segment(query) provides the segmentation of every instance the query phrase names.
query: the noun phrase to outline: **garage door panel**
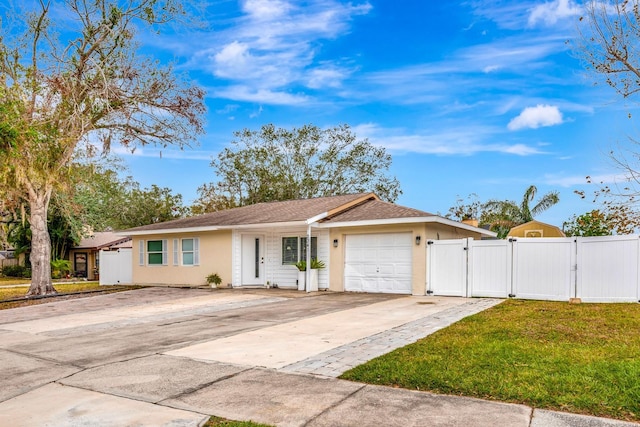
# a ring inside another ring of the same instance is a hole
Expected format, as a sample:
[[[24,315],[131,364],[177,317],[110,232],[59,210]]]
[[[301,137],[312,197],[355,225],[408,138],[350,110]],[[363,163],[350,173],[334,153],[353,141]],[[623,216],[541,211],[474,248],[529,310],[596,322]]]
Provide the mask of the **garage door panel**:
[[[404,283],[396,280],[394,280],[393,283],[392,289],[398,293],[402,293],[403,290],[404,292]]]
[[[391,279],[387,280],[377,280],[376,283],[377,292],[389,292],[394,290],[395,288],[394,284],[395,286],[394,280]]]
[[[360,279],[356,278],[347,278],[349,279],[345,279],[345,289],[347,289],[355,291],[364,291],[362,282]]]
[[[383,246],[395,246],[396,244],[396,240],[394,235],[392,234],[378,234],[376,237],[376,244]]]
[[[363,267],[363,276],[367,276],[376,275],[378,270],[378,269],[376,265],[368,264],[364,264]]]
[[[399,247],[394,249],[394,254],[402,257],[408,260],[410,260],[412,255],[412,247],[410,246],[406,246],[402,247]]]
[[[377,251],[376,256],[375,258],[379,260],[388,260],[392,259],[395,255],[396,251],[391,248],[382,248]]]
[[[394,241],[396,246],[403,246],[401,247],[411,246],[412,240],[412,234],[410,233],[400,233],[394,235]]]
[[[412,233],[388,233],[381,234],[347,235],[345,241],[345,290],[378,293],[397,293],[410,294],[412,278]]]
[[[387,265],[381,265],[377,268],[376,272],[378,272],[379,276],[384,277],[391,278],[395,276],[396,272],[396,268],[394,265],[390,264],[385,264]]]
[[[410,276],[412,273],[412,265],[408,265],[404,264],[406,265],[396,265],[395,268],[395,272],[396,274]]]

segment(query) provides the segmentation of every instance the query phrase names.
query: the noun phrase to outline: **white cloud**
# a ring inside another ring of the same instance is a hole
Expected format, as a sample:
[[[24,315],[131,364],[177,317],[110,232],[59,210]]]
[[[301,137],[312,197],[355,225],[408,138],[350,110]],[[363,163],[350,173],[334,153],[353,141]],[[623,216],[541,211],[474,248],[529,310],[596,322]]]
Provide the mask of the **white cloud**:
[[[234,77],[246,70],[251,62],[253,62],[251,56],[248,51],[250,47],[246,44],[235,41],[224,46],[221,51],[215,54],[214,58],[216,65],[216,74],[220,77]]]
[[[526,107],[518,116],[511,120],[507,126],[509,130],[517,130],[525,128],[534,128],[558,125],[563,123],[563,118],[561,113],[557,106],[545,105],[540,104],[535,107]]]
[[[317,47],[326,40],[332,40],[347,34],[351,30],[353,17],[369,13],[372,7],[366,0],[358,4],[341,2],[334,0],[311,0],[303,6],[296,2],[284,0],[244,0],[241,4],[242,15],[234,20],[226,29],[202,35],[201,39],[193,42],[195,51],[186,68],[206,70],[219,78],[227,80],[232,86],[251,88],[239,98],[237,89],[218,91],[218,97],[228,93],[237,95],[234,99],[258,98],[268,104],[274,98],[279,104],[291,100],[294,105],[300,103],[300,96],[266,96],[262,98],[259,94],[284,94],[286,88],[303,86],[315,89],[326,87],[337,87],[354,71],[344,66],[339,62],[350,62],[349,57],[317,63],[316,56],[322,50]]]
[[[367,138],[375,145],[383,146],[392,152],[443,155],[472,155],[484,152],[492,152],[522,156],[546,154],[535,147],[522,144],[496,144],[485,142],[500,131],[498,129],[486,126],[470,126],[462,130],[445,130],[439,133],[429,134],[406,134],[403,129],[382,128],[374,123],[359,124],[353,127],[355,134],[360,138]]]
[[[260,105],[257,111],[252,112],[249,116],[251,118],[256,118],[260,116],[262,114],[263,110],[263,106],[261,105]]]
[[[496,71],[500,69],[500,66],[498,65],[488,65],[490,66],[486,66],[483,70],[483,72],[488,74],[489,73]]]
[[[237,104],[227,104],[221,109],[215,110],[216,113],[221,114],[229,114],[235,112],[240,106]]]
[[[555,24],[560,20],[578,15],[582,12],[582,8],[572,0],[554,0],[536,6],[531,9],[528,21],[528,26],[535,26],[537,23],[542,22],[547,26],[551,26]]]
[[[336,88],[341,86],[342,82],[346,77],[349,72],[343,69],[334,66],[330,66],[325,68],[317,68],[310,71],[308,76],[307,87],[315,89],[320,89],[326,87]]]
[[[471,0],[467,3],[471,6],[474,14],[484,19],[487,19],[495,23],[500,28],[515,30],[520,29],[525,25],[527,20],[528,10],[533,4],[531,0],[521,0],[514,2],[510,2],[491,0]]]
[[[275,0],[245,0],[242,5],[242,10],[255,19],[260,20],[272,20],[286,15],[291,10],[291,5],[285,1]]]
[[[275,105],[298,105],[308,103],[310,98],[302,94],[292,94],[280,91],[274,91],[267,89],[256,89],[247,86],[238,85],[210,90],[213,97],[230,99],[238,101],[255,102],[255,103]]]
[[[546,83],[548,62],[548,57],[567,50],[566,37],[546,33],[533,35],[513,36],[467,47],[455,51],[444,60],[417,64],[395,69],[383,70],[361,75],[351,88],[362,90],[362,94],[352,93],[350,99],[362,99],[368,101],[373,99],[397,102],[402,104],[433,103],[447,102],[454,97],[468,97],[470,86],[486,94],[513,93],[516,89],[524,95],[529,85],[520,81],[520,77],[525,71],[538,70],[537,79]],[[498,79],[493,76],[496,71],[505,74]],[[557,85],[559,80],[549,78],[551,84]]]

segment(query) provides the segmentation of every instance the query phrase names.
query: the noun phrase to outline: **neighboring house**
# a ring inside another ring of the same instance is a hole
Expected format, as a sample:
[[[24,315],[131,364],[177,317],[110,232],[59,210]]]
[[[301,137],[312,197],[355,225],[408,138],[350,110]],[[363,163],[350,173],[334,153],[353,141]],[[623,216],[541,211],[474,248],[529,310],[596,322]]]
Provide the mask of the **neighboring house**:
[[[546,238],[555,237],[566,237],[563,231],[559,228],[555,226],[534,220],[529,222],[528,222],[512,228],[507,235],[510,237],[533,238],[538,238],[542,237]]]
[[[18,265],[19,261],[19,260],[20,259],[16,258],[15,253],[13,249],[8,249],[6,250],[0,250],[0,269],[10,266]]]
[[[226,284],[234,286],[273,286],[296,289],[298,273],[294,263],[306,257],[306,240],[311,234],[311,256],[324,262],[327,267],[319,271],[318,288],[340,291],[381,292],[425,295],[426,289],[426,246],[429,240],[490,236],[495,233],[418,210],[382,201],[374,193],[263,203],[124,230],[120,234],[132,237],[133,249],[133,284],[175,284],[204,285],[206,276],[216,272]]]
[[[72,264],[72,268],[75,276],[86,278],[90,280],[99,280],[100,260],[99,255],[101,250],[116,250],[120,248],[131,248],[131,238],[110,232],[96,232],[91,235],[82,239],[79,244],[70,249],[68,257]]]

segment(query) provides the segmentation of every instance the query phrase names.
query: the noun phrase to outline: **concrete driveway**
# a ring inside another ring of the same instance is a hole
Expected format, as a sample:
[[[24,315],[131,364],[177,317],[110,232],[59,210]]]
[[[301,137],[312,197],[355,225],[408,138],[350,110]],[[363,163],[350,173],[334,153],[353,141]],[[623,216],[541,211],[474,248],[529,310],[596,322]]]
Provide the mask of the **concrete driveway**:
[[[414,341],[471,314],[496,304],[499,300],[328,293],[307,294],[280,290],[224,290],[149,288],[139,290],[0,311],[0,426],[198,426],[212,415],[284,426],[389,425],[479,426],[490,425],[526,426],[533,425],[579,425],[576,420],[614,426],[620,423],[542,411],[533,412],[529,407],[359,384],[335,379],[340,373],[367,360]]]

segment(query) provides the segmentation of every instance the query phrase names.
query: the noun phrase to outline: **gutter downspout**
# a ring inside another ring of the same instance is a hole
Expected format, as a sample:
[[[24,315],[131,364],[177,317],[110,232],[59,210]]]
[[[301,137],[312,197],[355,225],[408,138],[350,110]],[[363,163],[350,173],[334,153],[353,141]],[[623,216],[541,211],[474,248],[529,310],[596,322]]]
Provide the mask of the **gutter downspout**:
[[[310,287],[311,275],[311,229],[313,224],[327,217],[329,212],[325,212],[320,214],[306,220],[307,228],[306,251],[306,260],[305,283],[305,290],[307,293],[310,292],[309,285]]]

